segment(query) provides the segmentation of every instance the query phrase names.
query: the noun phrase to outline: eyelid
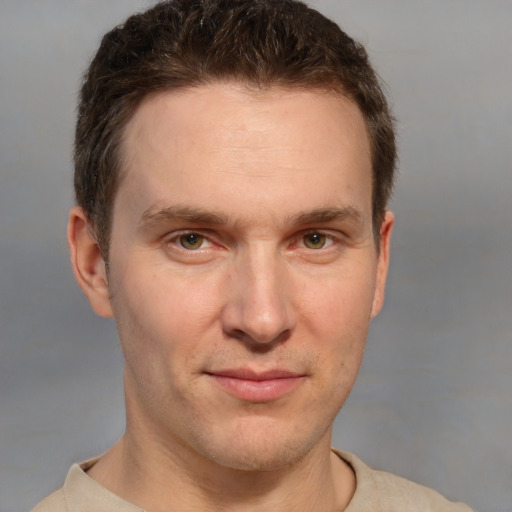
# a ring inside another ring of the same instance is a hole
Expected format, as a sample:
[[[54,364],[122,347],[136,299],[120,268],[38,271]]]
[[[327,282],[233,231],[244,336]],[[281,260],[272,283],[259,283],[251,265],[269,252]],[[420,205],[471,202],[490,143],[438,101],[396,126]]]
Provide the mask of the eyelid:
[[[342,234],[334,234],[332,230],[320,229],[316,229],[308,229],[301,231],[297,237],[297,243],[301,249],[305,249],[309,251],[319,251],[324,250],[332,246],[337,243],[341,243],[343,238]],[[303,241],[305,237],[314,234],[320,234],[326,237],[329,243],[318,249],[310,249],[304,245]]]
[[[205,233],[199,229],[181,229],[183,230],[174,231],[170,233],[163,238],[164,244],[168,244],[170,243],[178,249],[183,251],[192,253],[207,249],[216,245],[211,239],[211,235]],[[187,249],[179,244],[180,237],[185,236],[191,234],[195,234],[199,236],[203,239],[203,244],[197,249],[193,250]]]
[[[203,250],[209,249],[213,247],[223,247],[222,242],[215,241],[215,237],[211,230],[197,229],[184,229],[173,231],[162,237],[164,245],[171,244],[178,250],[187,253],[198,253]],[[342,232],[326,229],[307,228],[299,232],[293,236],[291,246],[311,252],[319,252],[323,250],[327,250],[333,246],[342,244],[346,237]],[[204,241],[200,248],[195,250],[187,249],[179,244],[179,238],[189,234],[196,234],[202,237]],[[326,236],[327,242],[324,247],[317,249],[311,249],[305,246],[303,239],[307,236],[316,233]]]

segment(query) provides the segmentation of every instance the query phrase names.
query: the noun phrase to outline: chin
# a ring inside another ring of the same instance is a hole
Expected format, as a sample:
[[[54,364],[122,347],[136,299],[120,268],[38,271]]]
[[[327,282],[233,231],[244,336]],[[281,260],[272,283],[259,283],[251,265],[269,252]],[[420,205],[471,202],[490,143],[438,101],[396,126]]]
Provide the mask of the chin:
[[[235,470],[256,472],[273,471],[284,469],[295,464],[302,459],[319,443],[322,436],[314,432],[301,432],[299,429],[266,421],[250,421],[231,429],[226,429],[221,436],[209,436],[209,441],[203,445],[203,455],[221,466]]]
[[[210,454],[215,462],[221,466],[231,469],[240,471],[257,472],[267,472],[281,470],[293,465],[304,457],[307,451],[303,447],[283,446],[267,446],[262,450],[255,446],[251,447],[244,446],[240,446],[238,451],[231,449],[218,454]]]

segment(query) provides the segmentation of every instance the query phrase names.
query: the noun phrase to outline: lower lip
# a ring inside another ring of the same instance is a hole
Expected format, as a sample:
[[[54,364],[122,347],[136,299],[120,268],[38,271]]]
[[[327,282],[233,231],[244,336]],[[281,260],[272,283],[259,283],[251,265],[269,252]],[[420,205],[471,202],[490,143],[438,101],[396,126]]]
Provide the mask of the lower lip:
[[[229,394],[238,399],[249,402],[262,403],[277,400],[290,392],[303,382],[305,377],[301,376],[260,380],[252,380],[236,378],[227,376],[211,375],[218,385]]]

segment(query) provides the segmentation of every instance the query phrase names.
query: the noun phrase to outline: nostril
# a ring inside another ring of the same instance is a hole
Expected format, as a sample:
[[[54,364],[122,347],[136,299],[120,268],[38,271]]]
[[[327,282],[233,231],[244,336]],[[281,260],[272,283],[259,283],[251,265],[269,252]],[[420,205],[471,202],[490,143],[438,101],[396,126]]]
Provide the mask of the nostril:
[[[246,336],[247,336],[242,330],[238,329],[234,329],[233,331],[228,333],[229,336],[236,339],[240,341],[243,341]]]
[[[286,342],[291,336],[291,329],[286,329],[279,333],[277,336],[263,340],[260,338],[257,339],[241,329],[233,329],[225,334],[230,338],[235,339],[245,344],[254,351],[260,353],[265,353]]]

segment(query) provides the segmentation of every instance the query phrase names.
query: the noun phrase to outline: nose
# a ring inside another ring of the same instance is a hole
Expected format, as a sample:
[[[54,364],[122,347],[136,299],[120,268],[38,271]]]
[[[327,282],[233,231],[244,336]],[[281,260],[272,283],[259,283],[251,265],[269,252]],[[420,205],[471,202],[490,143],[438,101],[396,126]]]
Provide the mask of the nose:
[[[222,321],[224,332],[229,336],[243,341],[256,349],[264,350],[284,341],[289,337],[295,327],[296,319],[291,299],[291,286],[285,263],[271,250],[261,248],[239,257],[230,276],[229,293],[229,298],[222,312]]]

